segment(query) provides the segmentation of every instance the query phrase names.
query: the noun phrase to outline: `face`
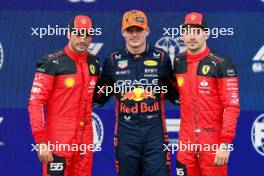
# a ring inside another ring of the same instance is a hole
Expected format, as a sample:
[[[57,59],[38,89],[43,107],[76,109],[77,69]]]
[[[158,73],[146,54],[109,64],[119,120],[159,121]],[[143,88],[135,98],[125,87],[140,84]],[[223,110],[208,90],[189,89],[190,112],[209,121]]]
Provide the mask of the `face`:
[[[122,31],[122,34],[125,39],[126,43],[129,47],[136,48],[138,48],[142,46],[146,43],[146,37],[148,36],[149,32],[149,30],[148,29],[144,29],[140,27],[134,26],[132,26]]]
[[[69,32],[68,36],[70,48],[71,47],[75,52],[80,53],[81,53],[87,50],[88,47],[92,40],[92,36],[88,35],[77,35],[72,33],[70,34]]]
[[[188,50],[192,52],[198,51],[206,46],[206,41],[208,38],[209,37],[203,29],[199,28],[195,28],[191,27],[193,28],[184,28],[183,35],[181,37],[184,42],[188,52]]]

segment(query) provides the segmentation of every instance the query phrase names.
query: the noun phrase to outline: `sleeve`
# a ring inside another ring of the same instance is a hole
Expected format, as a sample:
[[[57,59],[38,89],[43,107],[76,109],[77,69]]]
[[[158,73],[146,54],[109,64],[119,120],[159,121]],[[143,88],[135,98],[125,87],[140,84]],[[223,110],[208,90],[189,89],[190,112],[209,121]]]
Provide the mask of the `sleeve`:
[[[236,131],[237,121],[239,114],[240,110],[239,97],[239,86],[238,79],[235,67],[233,65],[230,61],[226,60],[221,64],[219,71],[219,76],[217,79],[217,85],[220,98],[224,109],[221,136],[221,143],[232,143]]]
[[[30,95],[29,103],[28,104],[28,108],[30,119],[30,124],[32,129],[32,133],[36,143],[45,142],[49,141],[48,140],[47,134],[45,126],[45,109],[48,100],[53,88],[55,70],[52,64],[47,60],[49,59],[42,59],[37,63],[36,70]]]
[[[178,91],[177,84],[175,77],[174,78],[171,62],[171,60],[167,54],[166,53],[164,57],[164,61],[163,72],[165,73],[164,76],[162,83],[163,85],[167,86],[167,88],[168,92],[165,94],[165,98],[175,105],[179,104],[179,95]]]
[[[93,99],[93,107],[100,107],[107,103],[113,94],[114,84],[112,77],[111,70],[112,67],[111,62],[111,58],[108,57],[104,62],[102,72],[99,78],[99,80],[96,86]]]

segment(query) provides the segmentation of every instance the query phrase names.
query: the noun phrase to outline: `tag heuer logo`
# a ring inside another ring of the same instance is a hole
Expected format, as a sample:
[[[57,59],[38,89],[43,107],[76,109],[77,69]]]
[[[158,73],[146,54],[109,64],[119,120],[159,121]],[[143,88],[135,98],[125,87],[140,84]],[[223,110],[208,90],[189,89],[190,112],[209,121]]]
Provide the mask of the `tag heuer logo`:
[[[210,66],[208,65],[204,65],[202,68],[202,72],[205,76],[210,70]]]
[[[128,65],[128,60],[121,60],[123,61],[118,61],[118,67],[122,69],[126,68]]]

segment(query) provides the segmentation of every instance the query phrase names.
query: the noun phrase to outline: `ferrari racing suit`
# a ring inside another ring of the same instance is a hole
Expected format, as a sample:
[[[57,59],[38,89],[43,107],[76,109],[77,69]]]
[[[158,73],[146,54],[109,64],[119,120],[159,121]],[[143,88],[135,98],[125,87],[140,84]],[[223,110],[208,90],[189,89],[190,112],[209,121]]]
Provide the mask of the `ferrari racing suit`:
[[[92,171],[93,150],[92,109],[92,101],[94,90],[100,71],[100,66],[98,58],[87,52],[80,54],[73,52],[67,45],[64,49],[54,54],[51,54],[38,61],[30,97],[28,109],[29,109],[30,120],[32,131],[36,144],[43,142],[51,146],[55,146],[55,148],[49,148],[52,152],[54,160],[53,163],[43,164],[43,176],[57,174],[67,176],[90,176]],[[85,149],[79,147],[85,145]],[[63,148],[63,146],[67,145],[67,148]]]
[[[174,61],[174,73],[177,81],[180,97],[180,115],[181,121],[179,135],[179,147],[188,146],[185,151],[183,150],[178,150],[177,155],[177,171],[178,175],[199,176],[227,176],[227,168],[226,164],[222,166],[214,166],[215,153],[220,144],[232,144],[232,141],[235,135],[237,120],[240,110],[238,84],[238,77],[234,66],[230,60],[222,58],[211,52],[209,48],[206,48],[201,54],[195,55],[191,55],[185,52],[178,55]],[[230,146],[229,150],[232,150],[233,146]]]

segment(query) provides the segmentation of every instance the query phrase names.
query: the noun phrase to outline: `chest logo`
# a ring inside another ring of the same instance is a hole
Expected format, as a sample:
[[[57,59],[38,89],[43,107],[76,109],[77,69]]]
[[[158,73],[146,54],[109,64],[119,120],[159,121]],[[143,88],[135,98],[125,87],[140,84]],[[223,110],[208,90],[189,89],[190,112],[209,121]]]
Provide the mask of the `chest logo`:
[[[211,67],[208,65],[203,65],[202,69],[202,73],[205,75],[209,72]]]
[[[128,60],[120,60],[122,61],[118,61],[118,67],[122,69],[126,68],[128,65]]]
[[[72,78],[66,78],[65,83],[66,87],[68,88],[72,88],[75,84],[75,80]]]
[[[91,64],[89,67],[91,73],[94,74],[95,72],[95,66]]]
[[[179,87],[182,87],[184,83],[184,78],[183,77],[179,77],[177,80],[177,83]]]
[[[145,62],[144,60],[144,65],[149,66],[154,66],[158,65],[158,62],[153,60],[146,60]]]

